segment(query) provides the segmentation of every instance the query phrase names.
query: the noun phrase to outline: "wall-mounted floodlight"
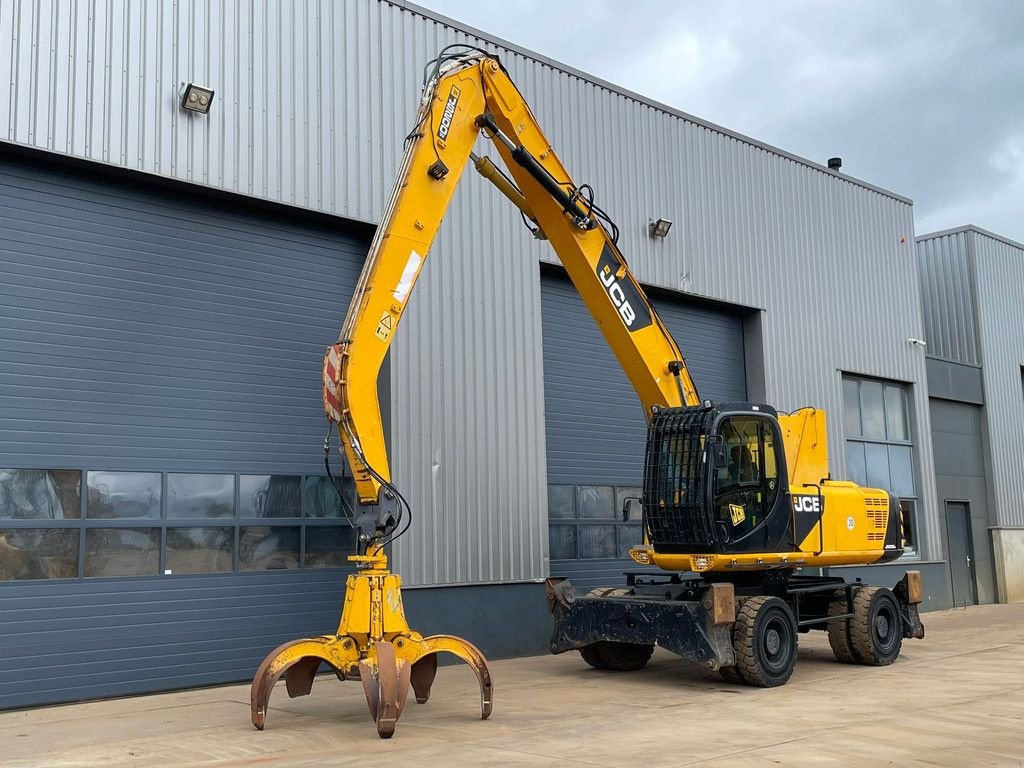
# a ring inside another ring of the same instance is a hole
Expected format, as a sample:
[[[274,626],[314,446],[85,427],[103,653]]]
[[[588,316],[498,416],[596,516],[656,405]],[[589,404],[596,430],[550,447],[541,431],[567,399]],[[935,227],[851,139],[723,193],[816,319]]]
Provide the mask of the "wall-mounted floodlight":
[[[649,235],[654,238],[665,238],[671,229],[672,223],[670,220],[660,218],[655,221],[650,221],[648,229]]]
[[[213,101],[214,93],[211,89],[189,83],[185,89],[182,96],[181,105],[183,109],[201,114],[207,114]]]

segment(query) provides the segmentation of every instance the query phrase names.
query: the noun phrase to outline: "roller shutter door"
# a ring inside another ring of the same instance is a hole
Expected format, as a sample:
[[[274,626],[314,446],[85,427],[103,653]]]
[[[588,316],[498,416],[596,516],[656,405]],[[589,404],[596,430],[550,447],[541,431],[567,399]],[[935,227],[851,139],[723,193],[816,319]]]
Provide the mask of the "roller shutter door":
[[[645,420],[638,398],[571,283],[563,275],[542,272],[542,316],[546,430],[552,575],[571,577],[578,586],[587,587],[622,584],[622,571],[639,569],[627,556],[628,547],[639,540],[639,522],[622,525],[620,512],[624,496],[639,494],[646,434]],[[721,401],[746,399],[742,317],[728,311],[674,299],[654,298],[655,307],[681,347],[702,397]]]
[[[339,525],[321,480],[325,424],[318,397],[322,349],[334,340],[368,246],[365,228],[331,224],[275,209],[254,211],[232,202],[127,179],[69,170],[40,160],[0,157],[0,525],[0,706],[6,708],[245,680],[268,651],[286,639],[332,629],[338,620],[350,530]]]

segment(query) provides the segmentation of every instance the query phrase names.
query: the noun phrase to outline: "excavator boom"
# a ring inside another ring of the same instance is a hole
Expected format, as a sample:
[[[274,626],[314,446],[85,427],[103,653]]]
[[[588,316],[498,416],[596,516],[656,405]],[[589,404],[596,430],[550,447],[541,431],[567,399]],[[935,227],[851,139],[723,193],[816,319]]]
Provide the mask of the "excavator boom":
[[[698,404],[699,398],[680,351],[636,281],[617,246],[615,227],[595,203],[589,187],[574,184],[524,99],[497,59],[474,50],[447,61],[442,56],[435,76],[428,81],[394,190],[371,248],[337,343],[329,350],[325,365],[324,398],[327,417],[337,423],[361,504],[387,504],[380,491],[393,492],[377,393],[378,374],[457,184],[469,161],[532,220],[550,243],[637,392],[646,414],[654,408]],[[481,134],[492,141],[512,179],[472,150]]]

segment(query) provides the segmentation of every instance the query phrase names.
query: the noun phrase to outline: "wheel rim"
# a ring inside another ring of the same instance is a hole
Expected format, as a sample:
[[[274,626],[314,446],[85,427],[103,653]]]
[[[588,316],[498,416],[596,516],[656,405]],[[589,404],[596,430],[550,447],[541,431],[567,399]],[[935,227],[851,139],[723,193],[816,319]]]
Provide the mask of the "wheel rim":
[[[792,652],[793,642],[792,628],[786,617],[774,611],[770,616],[766,617],[765,629],[761,646],[764,665],[770,672],[777,673],[782,672],[788,668]]]
[[[768,631],[766,638],[766,648],[769,654],[777,654],[781,644],[781,641],[777,629],[773,628]]]
[[[874,638],[879,651],[886,652],[891,650],[895,644],[897,639],[898,622],[891,605],[886,602],[877,609],[873,623]]]

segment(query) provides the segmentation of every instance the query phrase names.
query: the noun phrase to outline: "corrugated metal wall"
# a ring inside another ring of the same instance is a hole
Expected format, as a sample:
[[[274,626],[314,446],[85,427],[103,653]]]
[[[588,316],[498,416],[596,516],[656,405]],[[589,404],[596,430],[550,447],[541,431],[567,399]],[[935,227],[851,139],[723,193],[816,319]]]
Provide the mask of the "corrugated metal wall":
[[[945,514],[945,500],[966,501],[969,506],[975,575],[979,603],[990,603],[996,600],[992,539],[989,528],[994,522],[988,495],[988,469],[985,458],[982,408],[976,405],[934,398],[930,402],[933,430],[932,441],[936,468],[937,490]]]
[[[973,284],[968,255],[968,231],[960,230],[937,235],[919,238],[917,242],[917,255],[919,260],[925,337],[928,355],[967,364],[980,365],[981,361],[974,309]]]
[[[564,275],[556,274],[542,277],[545,402],[548,483],[635,486],[641,485],[646,441],[646,420],[640,401],[571,282]],[[684,304],[658,296],[651,299],[665,324],[677,338],[693,338],[695,343],[686,348],[686,358],[701,397],[721,401],[741,401],[746,399],[742,317],[722,309]]]
[[[969,226],[922,236],[917,242],[925,300],[925,320],[929,335],[929,351],[956,361],[981,365],[987,440],[991,461],[990,476],[995,512],[992,524],[1000,526],[1024,526],[1024,481],[1019,468],[1024,465],[1024,338],[1024,246],[977,228]],[[933,336],[938,349],[933,351]]]
[[[322,474],[323,417],[318,397],[323,347],[337,335],[334,325],[353,290],[368,246],[364,231],[337,231],[220,206],[220,211],[169,193],[92,180],[0,159],[0,326],[2,375],[0,392],[0,467],[80,468],[105,470]]]
[[[621,498],[640,495],[646,439],[646,421],[639,399],[571,282],[563,273],[545,269],[542,274],[545,423],[549,514],[556,531],[579,524],[575,531],[576,557],[552,547],[551,575],[569,577],[580,591],[621,583],[623,571],[636,571],[639,567],[627,554],[629,547],[642,541],[638,512],[629,524],[621,524]],[[721,401],[744,401],[747,396],[744,357],[743,315],[727,308],[683,303],[660,294],[651,298],[663,322],[677,338],[691,339],[685,355],[701,397]],[[588,534],[597,538],[584,544]]]
[[[122,0],[72,4],[49,0],[9,0],[0,6],[0,39],[14,39],[10,56],[0,57],[0,82],[15,83],[0,109],[8,140],[374,222],[385,201],[413,110],[424,62],[447,42],[474,41],[500,53],[578,182],[590,182],[623,229],[622,247],[643,282],[767,310],[763,322],[767,397],[784,410],[812,403],[841,414],[840,370],[912,382],[926,556],[939,554],[923,357],[906,339],[922,335],[910,204],[903,200],[637,97],[496,41],[472,36],[409,4],[363,0],[285,4],[263,0],[183,0],[142,6]],[[527,240],[508,205],[473,179],[460,190],[396,342],[392,371],[394,476],[413,500],[420,522],[397,546],[399,568],[415,584],[538,578],[546,572],[546,522],[537,258],[551,258],[546,245]],[[218,92],[209,119],[190,116],[176,108],[180,82],[208,84]],[[646,238],[647,219],[664,216],[677,222],[667,241]],[[843,474],[842,430],[835,419],[829,435],[834,471]]]
[[[178,193],[0,159],[0,467],[163,472],[321,474],[324,425],[318,397],[322,347],[333,339],[341,313],[336,304],[351,295],[368,245],[365,231],[246,211],[225,202],[195,201]],[[281,572],[160,575],[154,561],[145,575],[0,582],[0,709],[248,679],[267,651],[293,637],[318,634],[336,625],[347,571],[339,568],[304,568]],[[73,531],[77,564],[84,557],[88,574],[90,536],[99,530],[142,528],[160,541],[161,527],[234,526],[233,516],[186,520],[170,513],[167,503],[162,518],[81,519],[81,511],[55,523]],[[8,535],[52,521],[0,520]],[[244,533],[227,553],[241,557]],[[299,524],[281,518],[248,523]]]
[[[992,462],[991,473],[996,505],[996,524],[1005,527],[1024,526],[1024,432],[1024,300],[1024,247],[975,230],[970,233],[978,300],[977,311],[980,336],[988,436]]]

